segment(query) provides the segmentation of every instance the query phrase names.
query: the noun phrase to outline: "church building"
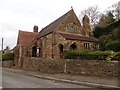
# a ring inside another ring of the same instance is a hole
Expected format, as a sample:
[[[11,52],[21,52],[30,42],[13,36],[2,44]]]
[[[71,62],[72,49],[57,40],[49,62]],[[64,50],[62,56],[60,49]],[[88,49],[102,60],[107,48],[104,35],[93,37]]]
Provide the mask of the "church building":
[[[94,51],[98,49],[99,49],[99,47],[98,40],[92,36],[92,30],[91,32],[90,22],[88,16],[85,15],[83,18],[82,23],[83,24],[81,24],[76,15],[73,9],[72,9],[66,13],[62,16],[60,17],[56,20],[51,23],[38,32],[38,26],[35,25],[33,28],[33,32],[23,31],[19,30],[18,38],[16,47],[15,48],[15,56],[18,60],[19,59],[23,56],[27,57],[31,57],[54,58],[64,58],[64,52],[70,50],[81,50],[81,51],[85,50],[89,50]]]

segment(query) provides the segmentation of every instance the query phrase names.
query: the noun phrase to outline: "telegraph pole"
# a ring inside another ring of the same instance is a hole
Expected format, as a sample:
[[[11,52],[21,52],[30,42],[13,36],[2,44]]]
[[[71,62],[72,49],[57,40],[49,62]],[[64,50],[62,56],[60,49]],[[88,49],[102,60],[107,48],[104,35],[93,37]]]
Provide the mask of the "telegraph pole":
[[[3,52],[3,37],[2,39],[2,54]]]
[[[2,41],[0,54],[0,62],[2,62],[2,58],[3,50],[3,39],[2,37]]]

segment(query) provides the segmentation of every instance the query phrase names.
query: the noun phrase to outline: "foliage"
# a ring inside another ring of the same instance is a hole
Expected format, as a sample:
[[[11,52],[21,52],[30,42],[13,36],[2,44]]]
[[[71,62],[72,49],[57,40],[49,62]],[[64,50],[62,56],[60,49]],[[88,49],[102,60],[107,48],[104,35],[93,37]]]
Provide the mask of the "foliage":
[[[113,60],[111,59],[118,60],[116,59],[120,60],[120,53],[118,54],[114,53],[116,52],[110,51],[97,51],[93,52],[87,51],[67,51],[65,54],[65,59],[74,59],[87,60]],[[115,57],[115,55],[116,55],[116,56]]]
[[[98,26],[104,28],[111,23],[115,21],[113,14],[110,12],[109,11],[106,15],[102,15],[100,19],[98,24],[96,25]]]
[[[115,55],[116,56],[113,56],[112,60],[120,60],[120,52],[116,52]]]
[[[104,30],[102,27],[96,26],[93,31],[93,33],[94,37],[99,38],[102,34],[103,36]]]
[[[100,19],[99,22],[95,27],[93,31],[94,38],[95,37],[99,38],[101,35],[108,35],[112,30],[111,26],[112,27],[116,25],[113,25],[114,20],[115,21],[113,17],[114,17],[110,11],[107,15],[103,15]]]
[[[114,40],[116,41],[112,41],[106,44],[105,47],[106,50],[112,50],[118,52],[116,51],[120,51],[120,41],[118,40]]]
[[[8,60],[14,60],[14,53],[3,53],[2,58],[3,61]]]
[[[100,49],[101,50],[107,50],[120,51],[119,47],[120,49],[119,45],[120,45],[119,43],[120,39],[120,20],[118,21],[114,21],[113,19],[113,22],[111,18],[111,20],[112,22],[104,25],[106,25],[105,27],[103,24],[103,27],[100,27],[99,25],[95,27],[94,31],[93,32],[94,36],[98,38],[99,39]],[[107,22],[107,21],[105,18],[106,22]],[[112,16],[111,14],[110,16]]]

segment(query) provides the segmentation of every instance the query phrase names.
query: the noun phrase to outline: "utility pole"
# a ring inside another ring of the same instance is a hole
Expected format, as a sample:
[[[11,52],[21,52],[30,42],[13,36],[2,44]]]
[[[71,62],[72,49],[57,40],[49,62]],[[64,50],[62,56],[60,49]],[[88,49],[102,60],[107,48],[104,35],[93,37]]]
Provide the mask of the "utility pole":
[[[2,50],[1,50],[3,54],[3,37],[2,39]]]

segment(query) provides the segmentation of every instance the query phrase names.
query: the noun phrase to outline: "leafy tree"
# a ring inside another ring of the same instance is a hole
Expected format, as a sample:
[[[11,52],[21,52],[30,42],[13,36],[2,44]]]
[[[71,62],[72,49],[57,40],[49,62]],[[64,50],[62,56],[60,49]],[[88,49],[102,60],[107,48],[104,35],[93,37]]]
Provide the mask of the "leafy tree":
[[[94,37],[99,38],[102,34],[103,36],[104,29],[102,27],[96,26],[93,31],[93,33]]]
[[[99,38],[100,50],[105,50],[105,44],[107,43],[108,39],[107,35],[101,35]]]
[[[110,23],[111,23],[115,21],[113,14],[110,12],[108,12],[107,15],[102,15],[102,17],[100,19],[98,24],[96,25],[103,28],[107,27]]]
[[[115,39],[120,40],[120,25],[119,27],[113,30],[113,32],[112,32],[115,38]]]
[[[99,22],[95,27],[93,31],[94,38],[95,37],[99,38],[101,35],[107,35],[112,31],[111,28],[108,27],[109,25],[115,21],[116,20],[112,17],[114,17],[112,13],[110,12],[106,15],[102,15],[102,16],[99,21]]]

